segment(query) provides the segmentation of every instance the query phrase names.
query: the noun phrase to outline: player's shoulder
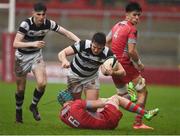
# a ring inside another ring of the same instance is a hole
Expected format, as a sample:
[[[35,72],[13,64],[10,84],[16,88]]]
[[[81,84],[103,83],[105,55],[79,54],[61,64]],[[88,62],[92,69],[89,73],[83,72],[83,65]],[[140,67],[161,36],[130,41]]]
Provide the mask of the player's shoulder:
[[[118,22],[114,25],[113,29],[115,30],[119,28],[123,29],[122,28],[125,30],[127,30],[127,31],[131,29],[131,27],[128,21],[124,20]]]
[[[76,44],[74,45],[85,46],[86,42],[85,40],[81,40],[74,43]]]
[[[136,31],[137,31],[137,29],[133,24],[131,27],[131,30]]]
[[[31,25],[33,24],[32,18],[30,17],[31,18],[27,18],[25,19],[21,22],[19,27],[23,28],[27,30],[29,30]]]
[[[105,57],[110,56],[113,54],[113,53],[109,47],[105,46],[103,52],[101,53],[103,53]]]
[[[137,30],[136,26],[129,22],[128,21],[128,25],[131,30],[135,30],[136,31]]]
[[[122,21],[120,21],[116,23],[114,23],[116,24],[112,27],[115,28],[119,27]]]
[[[91,40],[89,40],[85,39],[87,40],[82,40],[79,42],[80,46],[84,47],[84,49],[90,48],[91,42]]]
[[[32,18],[33,17],[28,17],[30,18],[27,18],[21,21],[21,25],[22,24],[24,23],[29,25],[33,23]]]
[[[129,21],[123,20],[118,22],[114,25],[117,26],[128,26],[129,25],[128,22]]]
[[[53,24],[55,25],[56,23],[57,25],[56,21],[55,21],[51,19],[46,18],[46,23]]]
[[[84,51],[89,48],[89,45],[87,41],[85,40],[81,40],[79,41],[74,43],[71,47],[77,51],[80,52]]]
[[[86,39],[85,41],[85,45],[89,47],[90,47],[91,43],[91,40]]]
[[[45,21],[49,23],[54,22],[56,22],[54,20],[46,18]]]

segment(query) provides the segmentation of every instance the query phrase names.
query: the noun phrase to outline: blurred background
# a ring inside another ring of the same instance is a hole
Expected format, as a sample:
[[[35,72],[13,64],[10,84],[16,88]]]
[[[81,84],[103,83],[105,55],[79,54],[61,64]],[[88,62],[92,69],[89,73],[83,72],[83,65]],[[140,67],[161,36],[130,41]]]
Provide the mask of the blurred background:
[[[177,85],[180,84],[180,71],[179,73],[180,63],[180,0],[135,0],[141,4],[143,11],[141,21],[138,26],[138,45],[137,47],[140,54],[142,60],[146,67],[146,69],[144,73],[148,78],[149,83],[164,83]],[[100,31],[105,32],[107,35],[112,26],[120,20],[124,20],[124,8],[127,3],[133,0],[41,0],[46,4],[48,8],[47,13],[47,18],[54,20],[60,25],[66,28],[74,33],[82,39],[90,39],[95,32]],[[47,46],[44,50],[44,56],[46,61],[52,63],[58,63],[57,54],[59,51],[73,43],[67,39],[53,32],[49,32],[45,39]],[[38,0],[16,0],[16,4],[15,29],[17,30],[21,21],[31,16],[32,10],[32,5]],[[7,31],[8,15],[8,10],[0,9],[0,35]],[[2,62],[3,53],[1,49],[0,54],[0,62]],[[0,0],[0,3],[8,3],[8,0]],[[0,48],[2,49],[3,42],[1,37],[0,42]],[[2,69],[0,71],[2,74]]]

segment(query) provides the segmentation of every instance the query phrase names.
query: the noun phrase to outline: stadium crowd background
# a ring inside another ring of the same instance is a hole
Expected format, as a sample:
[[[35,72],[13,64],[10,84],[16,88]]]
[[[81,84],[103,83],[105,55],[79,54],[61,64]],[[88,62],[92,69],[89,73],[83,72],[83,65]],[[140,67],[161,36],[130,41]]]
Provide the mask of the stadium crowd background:
[[[171,76],[174,77],[172,84],[180,84],[180,70],[179,72],[180,64],[180,29],[179,25],[180,19],[180,0],[137,0],[142,6],[143,10],[142,21],[138,26],[139,33],[138,48],[143,62],[146,66],[150,70],[144,74],[147,76],[153,76],[150,78],[160,82],[156,78],[160,71],[165,73],[167,77]],[[87,39],[92,37],[95,32],[100,31],[104,32],[107,34],[113,25],[120,19],[124,18],[124,13],[123,9],[126,4],[129,0],[42,0],[47,4],[48,10],[47,14],[51,19],[55,20],[59,24],[75,33],[82,39]],[[57,53],[61,50],[67,46],[72,44],[69,40],[57,34],[51,32],[46,36],[45,40],[48,46],[44,50],[44,55],[46,60],[52,62],[58,62],[57,57]],[[31,11],[33,3],[37,2],[37,0],[30,0],[26,1],[22,0],[16,0],[16,30],[21,21],[31,15]],[[0,35],[7,30],[8,14],[8,10],[0,9]],[[1,3],[5,3],[9,0],[1,0]],[[0,49],[2,46],[2,37],[0,40]],[[2,58],[2,49],[0,52],[0,61]],[[162,75],[161,80],[164,79],[164,75]],[[154,68],[156,69],[154,72]]]

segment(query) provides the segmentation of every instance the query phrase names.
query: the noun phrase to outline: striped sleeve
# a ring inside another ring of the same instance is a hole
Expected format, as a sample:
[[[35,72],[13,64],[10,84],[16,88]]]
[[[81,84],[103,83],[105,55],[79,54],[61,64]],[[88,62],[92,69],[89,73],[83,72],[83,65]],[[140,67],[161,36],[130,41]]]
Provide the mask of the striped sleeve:
[[[73,49],[75,53],[81,52],[83,48],[84,50],[85,46],[84,48],[85,44],[85,41],[83,40],[79,41],[81,42],[75,42],[74,45],[71,46]]]
[[[60,27],[55,21],[51,20],[50,21],[50,30],[54,31],[58,31],[58,30]]]
[[[29,25],[28,22],[24,21],[20,24],[19,30],[18,28],[18,32],[25,34],[27,33],[29,29]]]
[[[80,46],[79,42],[75,42],[71,47],[72,47],[75,53],[78,53],[80,50]]]

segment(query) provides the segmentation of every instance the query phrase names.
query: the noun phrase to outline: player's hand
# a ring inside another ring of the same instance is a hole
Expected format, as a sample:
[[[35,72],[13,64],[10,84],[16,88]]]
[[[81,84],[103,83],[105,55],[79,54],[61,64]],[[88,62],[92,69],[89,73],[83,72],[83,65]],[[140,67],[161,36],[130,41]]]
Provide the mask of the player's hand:
[[[143,71],[144,69],[144,64],[140,63],[142,64],[138,64],[137,67],[137,68],[139,71]]]
[[[131,61],[137,70],[142,71],[144,70],[144,65],[141,61],[140,59],[136,62],[131,59]]]
[[[43,41],[35,41],[34,43],[34,47],[39,48],[43,48],[45,46],[45,42]]]
[[[106,69],[105,67],[101,65],[100,69],[101,67],[101,72],[106,76],[110,76],[114,73],[113,72],[112,68],[110,68]]]
[[[65,68],[69,68],[70,66],[70,62],[66,60],[67,61],[63,61],[61,64],[62,67]]]
[[[113,74],[113,70],[111,69],[106,69],[106,74],[107,76],[111,76]]]

